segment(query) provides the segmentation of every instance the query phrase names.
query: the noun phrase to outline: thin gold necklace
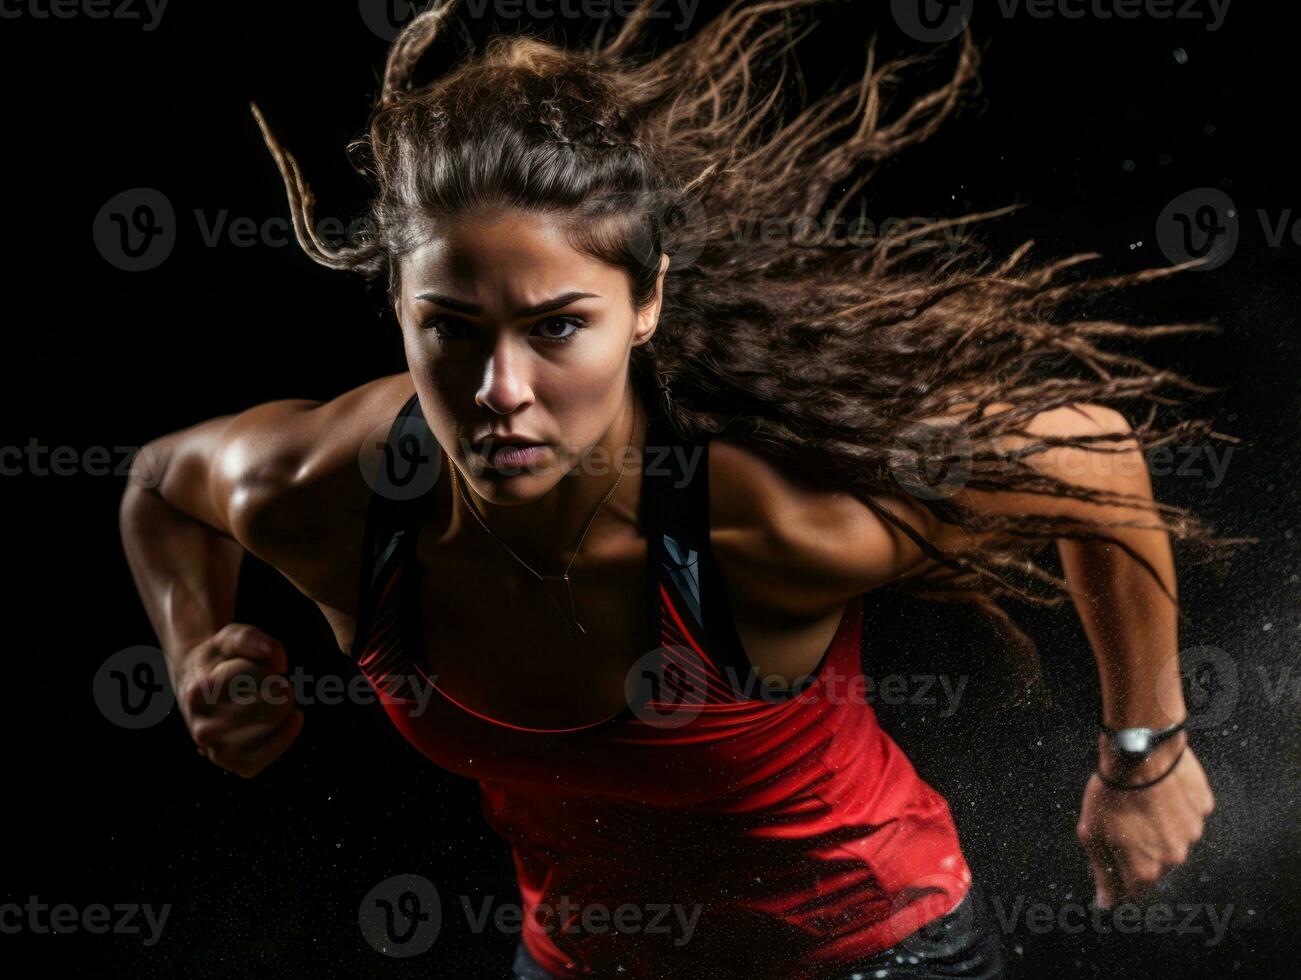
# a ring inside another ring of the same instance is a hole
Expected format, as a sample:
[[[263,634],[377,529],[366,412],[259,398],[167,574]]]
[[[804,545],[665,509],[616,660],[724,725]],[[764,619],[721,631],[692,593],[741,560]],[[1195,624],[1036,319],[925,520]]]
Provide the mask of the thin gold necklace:
[[[584,636],[587,631],[577,620],[569,570],[577,556],[597,514],[613,495],[624,475],[625,467],[621,467],[619,475],[614,484],[594,510],[586,525],[570,559],[563,573],[559,575],[543,575],[518,556],[484,521],[466,495],[458,478],[457,467],[453,464],[451,468],[452,480],[467,508],[487,533],[500,543],[509,554],[540,581],[544,591],[567,625],[571,636]],[[561,580],[566,587],[571,613],[566,614],[547,586],[547,581]],[[633,437],[635,438],[638,411],[634,400],[634,424]]]

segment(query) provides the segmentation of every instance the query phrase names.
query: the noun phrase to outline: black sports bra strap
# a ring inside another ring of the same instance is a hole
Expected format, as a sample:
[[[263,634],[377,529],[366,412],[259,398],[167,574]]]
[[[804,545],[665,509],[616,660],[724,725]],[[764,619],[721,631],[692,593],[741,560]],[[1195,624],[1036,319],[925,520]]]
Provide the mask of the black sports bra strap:
[[[657,553],[654,565],[702,633],[704,645],[724,673],[725,679],[740,697],[754,691],[754,671],[735,626],[725,587],[710,545],[709,468],[709,439],[701,436],[688,441],[670,432],[647,456],[647,465],[659,480],[659,527],[654,543]]]
[[[643,641],[646,653],[655,650],[661,645],[663,613],[660,595],[663,559],[660,538],[663,519],[664,473],[656,464],[657,448],[667,443],[667,425],[652,404],[648,413],[638,517],[639,530],[646,539],[647,556],[645,608],[647,634]]]
[[[398,413],[382,446],[373,471],[363,474],[372,488],[363,540],[359,573],[357,626],[351,653],[355,660],[362,650],[372,622],[378,596],[374,593],[383,573],[400,549],[412,506],[424,499],[436,482],[441,452],[419,409],[417,396],[413,394]]]

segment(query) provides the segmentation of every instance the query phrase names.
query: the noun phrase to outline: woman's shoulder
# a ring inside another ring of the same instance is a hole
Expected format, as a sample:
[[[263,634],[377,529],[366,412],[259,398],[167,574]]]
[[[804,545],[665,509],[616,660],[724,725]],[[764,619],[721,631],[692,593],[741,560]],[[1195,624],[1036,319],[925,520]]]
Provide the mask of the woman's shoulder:
[[[347,611],[355,602],[356,567],[373,490],[367,472],[378,459],[395,418],[415,390],[408,372],[370,381],[328,401],[306,402],[279,410],[270,402],[263,411],[250,411],[231,445],[233,491],[240,501],[239,539],[245,548],[283,573],[310,598]]]
[[[752,590],[756,601],[780,603],[814,611],[888,583],[928,575],[937,565],[903,529],[881,513],[887,512],[937,549],[951,553],[972,546],[980,537],[958,525],[941,522],[923,502],[904,491],[866,493],[873,506],[844,488],[812,482],[789,467],[740,442],[715,437],[710,443],[711,544],[739,587]],[[1100,405],[1080,403],[1038,412],[1021,421],[1020,434],[999,438],[1000,447],[1010,451],[1044,435],[1062,438],[1129,433],[1129,425],[1120,413]],[[993,512],[1071,514],[1085,507],[1069,497],[1043,499],[1042,495],[993,494],[963,490],[955,497],[965,506]],[[1059,446],[1039,454],[1037,466],[1063,473],[1088,474],[1099,485],[1107,485],[1111,468],[1081,447]],[[983,417],[1012,410],[1012,404],[995,403],[984,406]],[[953,414],[960,420],[974,404],[955,407]]]
[[[812,482],[789,467],[740,442],[716,437],[710,441],[709,466],[711,548],[724,570],[730,588],[743,590],[748,601],[765,604],[794,616],[820,616],[842,607],[846,600],[897,579],[907,572],[913,556],[903,533],[847,489]],[[873,494],[869,498],[919,527],[923,526],[914,506],[902,495]]]

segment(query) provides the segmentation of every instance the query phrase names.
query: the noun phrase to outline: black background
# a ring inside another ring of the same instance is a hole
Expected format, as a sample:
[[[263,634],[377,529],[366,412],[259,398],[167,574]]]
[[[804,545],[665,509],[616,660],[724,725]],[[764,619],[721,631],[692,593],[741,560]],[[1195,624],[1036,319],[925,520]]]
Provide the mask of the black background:
[[[1167,265],[1153,237],[1161,208],[1184,191],[1218,187],[1236,202],[1242,239],[1227,264],[1099,300],[1091,312],[1148,323],[1213,320],[1223,334],[1152,345],[1145,353],[1224,390],[1196,406],[1243,442],[1220,484],[1193,474],[1155,476],[1157,497],[1194,507],[1226,534],[1260,538],[1225,571],[1180,565],[1181,646],[1224,650],[1239,688],[1224,723],[1199,726],[1192,741],[1217,793],[1218,807],[1188,862],[1162,882],[1159,901],[1210,904],[1232,923],[1222,944],[1206,947],[1207,936],[1034,932],[1022,917],[1005,941],[1014,976],[1282,976],[1297,915],[1298,686],[1301,682],[1295,455],[1298,426],[1298,242],[1270,243],[1260,219],[1298,221],[1296,23],[1279,4],[1235,2],[1218,31],[1202,20],[1005,17],[982,0],[971,24],[984,51],[982,94],[931,143],[895,162],[867,192],[869,216],[954,215],[1020,201],[1030,206],[985,228],[991,248],[1006,250],[1032,237],[1039,257],[1098,250],[1100,272]],[[153,30],[132,19],[38,18],[25,0],[0,22],[4,66],[7,446],[131,447],[193,422],[281,397],[325,398],[405,367],[395,322],[357,280],[314,266],[293,244],[205,242],[196,217],[285,218],[283,187],[246,105],[255,98],[306,169],[326,214],[352,218],[367,199],[342,150],[362,129],[386,48],[353,2],[171,3]],[[515,900],[508,855],[482,824],[473,783],[436,771],[392,730],[377,705],[310,705],[300,742],[257,780],[243,781],[197,757],[177,713],[144,732],[114,727],[94,707],[90,681],[107,655],[154,639],[122,557],[115,518],[123,476],[4,476],[13,645],[7,651],[3,901],[173,905],[160,943],[145,948],[139,936],[0,935],[5,958],[83,976],[505,976],[514,935],[469,935],[455,895]],[[1015,710],[980,706],[997,687],[993,635],[966,612],[893,599],[876,608],[865,647],[873,676],[943,668],[970,675],[966,708],[945,719],[923,705],[877,705],[882,722],[952,807],[973,871],[1002,904],[1088,902],[1093,886],[1073,829],[1095,746],[1096,672],[1074,612],[1008,608],[1039,643],[1056,706]],[[370,887],[399,872],[428,876],[444,897],[444,927],[432,951],[412,960],[385,959],[361,939],[356,908]],[[284,639],[294,663],[316,673],[353,674],[316,610],[271,569],[246,561],[238,616]],[[879,31],[883,53],[931,50],[898,30],[885,3],[829,4],[801,59],[811,90],[858,79],[869,34]],[[165,263],[147,272],[120,272],[96,249],[91,224],[109,199],[135,187],[161,190],[177,213],[177,244]],[[425,64],[432,77],[474,40],[531,26],[576,40],[592,36],[588,20],[481,19],[468,12]],[[672,43],[674,30],[658,24],[653,43]],[[690,30],[718,8],[705,0]]]

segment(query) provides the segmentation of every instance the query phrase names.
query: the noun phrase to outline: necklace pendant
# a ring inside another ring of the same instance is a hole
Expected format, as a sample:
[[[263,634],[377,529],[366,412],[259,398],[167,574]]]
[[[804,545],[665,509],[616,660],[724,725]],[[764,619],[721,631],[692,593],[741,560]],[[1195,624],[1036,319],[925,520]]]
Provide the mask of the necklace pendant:
[[[587,631],[577,620],[574,605],[574,600],[568,572],[558,575],[540,575],[544,590],[560,615],[566,624],[568,635],[575,637],[585,636]],[[563,582],[569,602],[570,611],[567,615],[546,584],[552,581]]]

